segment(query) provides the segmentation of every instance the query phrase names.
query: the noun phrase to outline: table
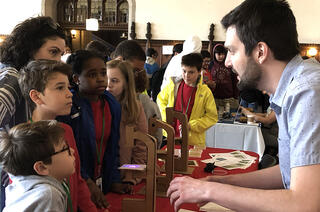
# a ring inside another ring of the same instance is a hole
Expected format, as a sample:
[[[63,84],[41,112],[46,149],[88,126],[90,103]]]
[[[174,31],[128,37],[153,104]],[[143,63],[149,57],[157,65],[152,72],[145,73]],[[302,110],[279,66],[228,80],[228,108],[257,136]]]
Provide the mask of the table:
[[[261,159],[263,155],[265,149],[265,145],[264,141],[260,127],[255,125],[241,124],[217,123],[206,131],[206,146],[208,147],[221,148],[241,150],[252,151],[258,153]]]
[[[224,153],[234,151],[229,149],[210,148],[206,148],[202,153],[201,158],[196,158],[190,157],[189,160],[196,160],[199,166],[195,168],[195,169],[190,177],[197,178],[202,178],[213,174],[207,173],[203,171],[203,170],[206,165],[200,161],[202,160],[211,158],[208,153]],[[134,195],[124,195],[112,193],[108,193],[106,196],[107,200],[111,205],[109,209],[110,212],[121,212],[121,202],[123,198],[144,198],[143,195],[136,194],[144,185],[144,183],[140,183],[139,185],[134,186]],[[156,212],[173,212],[174,210],[170,203],[169,198],[157,197],[156,204]],[[257,161],[248,168],[244,170],[240,169],[231,170],[227,170],[228,174],[233,174],[244,173],[254,171],[258,169],[258,159]],[[181,208],[195,211],[199,211],[199,207],[195,204],[182,204]],[[259,158],[259,155],[253,152],[245,151],[244,152],[252,156]],[[219,167],[216,167],[215,170],[226,170]],[[178,176],[183,176],[181,175],[175,175]]]

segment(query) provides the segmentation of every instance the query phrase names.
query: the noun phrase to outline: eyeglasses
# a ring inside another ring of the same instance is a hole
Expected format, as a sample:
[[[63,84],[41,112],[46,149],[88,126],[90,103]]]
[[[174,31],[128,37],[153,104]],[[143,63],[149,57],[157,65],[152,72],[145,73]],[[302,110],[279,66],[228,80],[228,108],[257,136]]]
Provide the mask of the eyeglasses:
[[[67,146],[62,149],[47,156],[45,159],[47,159],[55,155],[56,155],[65,151],[68,151],[68,153],[71,157],[72,154],[70,148],[70,146],[66,143],[64,144]]]
[[[66,151],[68,151],[68,153],[71,157],[72,154],[71,153],[70,146],[66,143],[65,142],[66,147],[65,147],[59,151],[55,152],[50,155],[50,157],[63,152]]]

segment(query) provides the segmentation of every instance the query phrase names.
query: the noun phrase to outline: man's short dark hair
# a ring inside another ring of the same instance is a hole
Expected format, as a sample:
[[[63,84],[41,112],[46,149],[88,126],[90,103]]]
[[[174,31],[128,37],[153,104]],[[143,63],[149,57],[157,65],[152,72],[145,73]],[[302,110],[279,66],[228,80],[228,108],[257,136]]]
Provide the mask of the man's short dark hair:
[[[34,89],[39,92],[43,93],[51,76],[56,73],[60,73],[66,75],[69,79],[71,76],[72,70],[70,65],[66,64],[62,62],[42,59],[43,60],[39,60],[31,61],[19,72],[21,72],[19,80],[19,83],[22,94],[26,100],[31,112],[35,109],[36,105],[31,99],[29,95],[30,91]]]
[[[114,58],[116,58],[120,56],[124,59],[122,60],[131,60],[131,61],[135,59],[137,60],[144,61],[146,60],[146,55],[144,51],[140,45],[135,41],[131,40],[126,40],[119,43],[114,52]]]
[[[45,121],[41,121],[30,123],[23,123],[18,125],[14,127],[8,132],[4,131],[0,131],[0,163],[4,166],[4,170],[14,175],[20,175],[24,176],[31,175],[37,175],[33,167],[36,161],[42,161],[46,164],[51,164],[52,161],[50,156],[55,152],[54,146],[59,145],[64,135],[64,130],[57,121],[53,120],[47,120]]]
[[[196,67],[198,71],[201,71],[202,65],[203,60],[201,54],[197,53],[191,53],[186,55],[185,55],[182,57],[181,64],[182,65],[190,67]]]
[[[221,22],[225,29],[234,25],[238,36],[240,40],[244,45],[246,54],[248,57],[252,52],[252,51],[256,46],[258,42],[265,42],[274,54],[275,59],[283,61],[288,61],[298,54],[300,50],[299,49],[298,36],[296,28],[296,21],[292,11],[290,8],[286,0],[246,0],[226,15]]]

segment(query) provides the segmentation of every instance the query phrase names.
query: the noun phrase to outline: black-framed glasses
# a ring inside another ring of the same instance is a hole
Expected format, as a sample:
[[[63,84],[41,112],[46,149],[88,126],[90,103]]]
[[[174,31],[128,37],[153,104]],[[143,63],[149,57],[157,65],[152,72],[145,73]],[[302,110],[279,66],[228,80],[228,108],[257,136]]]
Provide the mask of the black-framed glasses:
[[[66,143],[65,142],[66,147],[62,148],[62,149],[51,154],[46,157],[46,159],[58,154],[64,152],[64,151],[68,151],[68,153],[71,157],[72,154],[70,148],[70,146]]]

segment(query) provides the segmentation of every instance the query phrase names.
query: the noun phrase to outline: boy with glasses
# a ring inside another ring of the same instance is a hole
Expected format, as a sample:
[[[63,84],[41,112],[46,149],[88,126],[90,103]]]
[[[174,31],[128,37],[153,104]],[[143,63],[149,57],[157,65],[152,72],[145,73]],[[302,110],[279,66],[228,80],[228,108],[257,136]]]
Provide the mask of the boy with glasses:
[[[70,198],[70,193],[65,184],[67,183],[66,179],[75,172],[75,165],[74,150],[68,146],[64,138],[65,131],[57,121],[52,120],[50,121],[41,121],[30,123],[23,123],[12,128],[9,132],[3,131],[0,132],[0,161],[4,168],[9,174],[12,182],[6,189],[6,206],[3,211],[32,211],[36,212],[45,211],[66,211],[67,207],[67,203]]]

